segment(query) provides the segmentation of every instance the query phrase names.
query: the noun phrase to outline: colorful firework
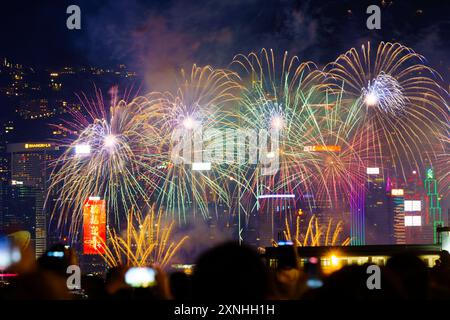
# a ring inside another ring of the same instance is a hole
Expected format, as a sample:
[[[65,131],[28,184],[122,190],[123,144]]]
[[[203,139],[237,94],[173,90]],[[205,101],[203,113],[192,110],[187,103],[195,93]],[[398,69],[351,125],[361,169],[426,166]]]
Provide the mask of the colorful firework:
[[[251,169],[253,178],[249,179],[253,184],[260,180],[262,166],[264,162],[263,156],[273,157],[274,153],[278,157],[283,152],[289,154],[283,147],[285,141],[301,148],[306,144],[308,139],[314,136],[312,132],[317,130],[317,125],[314,113],[309,107],[311,99],[318,97],[313,92],[314,83],[320,86],[321,82],[314,82],[321,74],[312,63],[300,63],[297,57],[290,58],[286,52],[283,56],[280,69],[276,68],[276,60],[272,50],[261,49],[260,54],[251,53],[247,56],[238,54],[234,59],[232,65],[239,69],[245,86],[242,91],[241,102],[237,110],[233,110],[234,114],[230,118],[229,127],[246,128],[252,128],[258,131],[264,131],[279,135],[280,143],[277,150],[271,150],[267,149],[267,154],[263,154],[265,150],[258,150],[260,159],[258,165]],[[306,180],[307,175],[304,170],[296,170],[297,177],[301,177],[302,181]],[[307,133],[308,129],[312,134],[304,134],[305,138],[299,141],[295,139],[301,137],[303,133]],[[280,164],[281,169],[296,169]],[[302,169],[309,169],[306,164]],[[249,190],[256,190],[253,185]],[[297,137],[292,135],[298,131]],[[300,155],[306,155],[302,151]]]
[[[97,101],[87,103],[83,112],[74,111],[74,122],[61,129],[77,133],[77,138],[67,144],[68,149],[55,165],[50,189],[60,195],[55,211],[60,225],[70,222],[72,234],[78,230],[84,200],[91,196],[99,196],[107,200],[109,213],[117,217],[121,211],[126,217],[131,207],[142,208],[155,204],[183,224],[198,211],[207,219],[217,204],[228,206],[232,213],[244,211],[246,218],[257,207],[261,212],[266,202],[258,197],[267,194],[294,194],[297,199],[309,197],[317,201],[325,201],[335,209],[351,206],[364,184],[367,167],[389,167],[404,175],[409,164],[419,171],[426,158],[444,168],[440,175],[443,186],[448,188],[447,160],[448,134],[448,93],[440,87],[434,70],[423,64],[423,58],[401,44],[381,43],[373,56],[369,44],[359,50],[351,49],[321,71],[311,62],[302,62],[286,53],[278,60],[273,51],[264,49],[259,52],[235,56],[229,70],[193,66],[190,73],[182,72],[175,91],[153,92],[127,102],[113,97],[110,108],[105,108],[100,93]],[[257,137],[257,162],[241,161],[241,150],[251,150],[253,143],[247,129],[255,130]],[[203,155],[226,145],[225,157],[218,160],[205,159]],[[186,136],[192,149],[184,155],[175,151]],[[264,172],[276,162],[277,169],[268,175]],[[238,135],[224,135],[229,129]],[[266,140],[276,136],[276,144]],[[264,130],[268,135],[258,136]],[[228,145],[237,146],[228,150]]]
[[[149,167],[147,162],[153,160],[145,155],[152,148],[152,141],[148,135],[144,135],[144,123],[138,120],[143,106],[148,100],[140,96],[128,103],[124,100],[117,101],[115,95],[112,100],[113,106],[107,108],[99,90],[95,100],[90,101],[85,98],[84,109],[72,111],[74,121],[58,127],[72,135],[77,134],[75,139],[67,142],[66,149],[62,156],[54,164],[54,169],[51,175],[51,183],[49,187],[49,194],[58,194],[58,198],[53,210],[52,217],[58,221],[58,226],[69,225],[69,234],[76,235],[82,221],[82,208],[85,201],[92,196],[98,196],[107,201],[107,211],[112,218],[118,218],[121,212],[127,212],[132,206],[143,207],[148,204],[148,194],[142,182],[143,170]]]
[[[182,70],[180,85],[175,94],[168,92],[158,94],[154,93],[147,98],[151,101],[145,109],[147,128],[153,134],[156,130],[159,136],[158,151],[158,156],[160,163],[156,166],[161,170],[156,174],[160,177],[154,198],[169,214],[177,217],[180,223],[184,223],[188,220],[187,213],[191,211],[194,216],[198,209],[205,218],[209,216],[208,203],[219,202],[229,203],[228,193],[223,179],[228,178],[227,174],[223,172],[224,168],[217,163],[211,163],[211,170],[203,171],[195,171],[192,164],[204,162],[203,155],[208,149],[214,149],[215,135],[205,139],[205,134],[213,132],[215,128],[222,128],[219,111],[237,101],[240,88],[237,75],[229,71],[208,67],[198,67],[194,65],[189,76]]]
[[[140,214],[128,214],[127,227],[124,235],[121,235],[114,230],[110,230],[109,246],[105,245],[106,251],[102,256],[109,267],[120,266],[130,266],[141,267],[150,266],[155,264],[163,268],[167,267],[177,252],[188,238],[186,235],[179,240],[172,239],[172,232],[174,228],[174,221],[164,225],[164,220],[162,211],[157,212],[153,207],[143,218]]]
[[[340,56],[326,67],[327,74],[344,87],[345,97],[349,99],[350,103],[359,102],[362,115],[360,125],[371,128],[372,132],[368,133],[369,141],[366,150],[379,150],[376,166],[383,167],[383,163],[390,161],[397,172],[404,177],[409,164],[418,171],[422,165],[424,152],[431,150],[433,158],[444,149],[438,138],[442,132],[448,132],[448,94],[438,83],[439,77],[435,71],[424,64],[424,58],[409,48],[397,43],[390,43],[380,42],[373,55],[370,43],[362,46],[360,50],[353,48]]]
[[[403,89],[395,78],[382,72],[371,81],[368,82],[367,88],[362,88],[362,95],[364,100],[364,104],[368,107],[373,107],[377,106],[385,112],[390,112],[395,115],[401,113],[406,106],[407,100],[403,93]]]
[[[55,164],[49,193],[55,193],[60,195],[53,214],[58,221],[59,226],[70,224],[70,234],[76,234],[81,222],[83,202],[91,196],[99,196],[107,200],[107,213],[118,219],[121,211],[125,216],[132,206],[136,208],[145,208],[155,201],[172,214],[178,213],[180,222],[185,222],[187,209],[191,206],[197,208],[207,217],[207,202],[212,199],[227,200],[223,185],[219,183],[216,172],[193,172],[190,159],[180,164],[174,164],[172,154],[174,147],[173,131],[181,126],[187,134],[199,122],[203,128],[211,127],[214,111],[235,98],[233,92],[239,88],[233,73],[206,67],[201,68],[194,65],[189,78],[183,71],[181,84],[175,94],[154,92],[144,96],[134,98],[130,103],[113,96],[109,110],[105,106],[102,94],[98,91],[94,102],[84,98],[83,110],[74,110],[72,114],[74,121],[58,127],[62,130],[77,135],[75,139],[67,142],[67,149]],[[198,150],[202,154],[204,149]]]
[[[356,135],[357,123],[361,118],[356,104],[344,105],[341,101],[342,93],[336,85],[329,84],[326,75],[311,63],[299,63],[297,56],[290,59],[285,52],[280,64],[285,68],[278,71],[275,67],[276,63],[273,52],[263,49],[259,55],[252,53],[247,56],[237,55],[233,63],[244,70],[241,78],[251,83],[243,90],[239,113],[233,121],[234,126],[255,127],[259,130],[266,130],[277,133],[279,144],[266,155],[273,157],[274,152],[279,162],[279,169],[276,174],[264,176],[260,173],[264,164],[263,160],[259,165],[251,167],[245,172],[248,194],[253,197],[264,192],[281,193],[314,194],[314,198],[318,200],[324,199],[333,204],[349,196],[354,185],[361,183],[363,170],[366,160],[359,155],[364,147],[361,143],[362,135]]]

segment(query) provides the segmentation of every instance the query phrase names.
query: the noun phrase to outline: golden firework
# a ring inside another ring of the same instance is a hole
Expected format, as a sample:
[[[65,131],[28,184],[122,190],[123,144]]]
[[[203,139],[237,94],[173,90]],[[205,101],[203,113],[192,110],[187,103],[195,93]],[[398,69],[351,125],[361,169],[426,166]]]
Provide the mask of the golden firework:
[[[163,213],[152,208],[145,217],[131,213],[128,215],[127,228],[123,235],[119,234],[114,230],[110,230],[109,246],[105,245],[106,251],[102,256],[109,267],[122,265],[142,267],[156,264],[162,268],[166,267],[182,245],[188,238],[186,235],[179,240],[172,239],[172,233],[174,225],[174,220],[166,225],[163,220]]]
[[[286,218],[286,230],[283,232],[286,240],[292,242],[296,246],[348,246],[350,242],[349,236],[339,243],[341,233],[343,232],[343,221],[338,221],[333,227],[333,219],[329,219],[327,226],[320,224],[318,219],[314,214],[310,219],[305,233],[302,233],[300,222],[300,216],[297,216],[296,221],[296,226],[294,236],[291,232],[289,224]]]

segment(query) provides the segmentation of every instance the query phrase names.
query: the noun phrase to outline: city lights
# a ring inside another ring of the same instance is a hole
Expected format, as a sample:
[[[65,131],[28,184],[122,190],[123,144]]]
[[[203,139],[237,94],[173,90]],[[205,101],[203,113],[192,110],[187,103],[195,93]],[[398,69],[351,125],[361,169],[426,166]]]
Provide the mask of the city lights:
[[[422,225],[421,216],[406,216],[405,214],[404,221],[405,226],[411,227],[412,226],[420,226]]]
[[[407,212],[421,211],[421,200],[405,200],[404,203],[404,211]]]
[[[303,151],[308,152],[317,152],[322,151],[337,152],[341,151],[341,146],[335,145],[315,145],[313,146],[305,146],[303,149]]]
[[[335,255],[331,255],[330,259],[331,263],[331,266],[335,267],[339,266],[339,260],[337,256]]]
[[[442,243],[442,250],[447,250],[445,251],[450,252],[450,229],[449,227],[445,227],[440,229],[439,231]]]
[[[89,197],[85,202],[83,208],[83,254],[92,255],[105,254],[106,250],[105,246],[106,240],[106,201],[99,198],[101,197]]]
[[[404,194],[404,189],[392,189],[391,191],[391,195],[394,196],[403,196]]]

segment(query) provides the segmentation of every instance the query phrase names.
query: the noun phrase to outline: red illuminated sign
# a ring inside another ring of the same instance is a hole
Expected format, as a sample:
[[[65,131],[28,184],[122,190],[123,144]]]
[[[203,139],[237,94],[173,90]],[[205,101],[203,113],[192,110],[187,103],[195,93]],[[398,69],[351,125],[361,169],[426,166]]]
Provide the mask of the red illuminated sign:
[[[105,254],[105,249],[104,245],[106,242],[106,206],[105,201],[95,197],[90,197],[85,203],[83,207],[83,254]]]

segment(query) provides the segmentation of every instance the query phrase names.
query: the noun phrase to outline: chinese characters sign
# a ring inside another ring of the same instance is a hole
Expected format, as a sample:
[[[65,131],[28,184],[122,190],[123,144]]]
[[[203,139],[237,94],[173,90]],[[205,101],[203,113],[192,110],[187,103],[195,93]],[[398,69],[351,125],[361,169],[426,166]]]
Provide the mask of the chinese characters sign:
[[[106,243],[106,217],[105,200],[101,200],[97,198],[92,197],[87,200],[84,205],[83,210],[83,254],[104,254],[105,252],[104,244]]]

